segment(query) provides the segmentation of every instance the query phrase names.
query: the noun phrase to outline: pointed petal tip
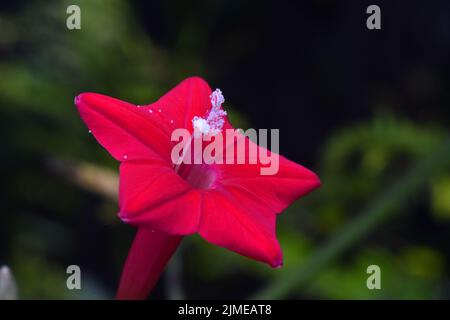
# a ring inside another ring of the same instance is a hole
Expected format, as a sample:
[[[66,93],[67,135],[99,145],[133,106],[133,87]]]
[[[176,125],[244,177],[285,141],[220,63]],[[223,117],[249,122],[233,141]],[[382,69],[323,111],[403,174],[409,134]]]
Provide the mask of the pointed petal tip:
[[[322,183],[318,175],[314,173],[314,189],[319,188],[322,184]]]
[[[83,92],[85,93],[81,93],[74,97],[74,103],[77,107],[81,107],[80,106],[83,102],[86,103],[86,101],[89,95],[97,95],[93,93]]]
[[[278,258],[271,263],[270,264],[271,267],[275,269],[277,269],[282,268],[284,264],[282,256],[280,255]]]
[[[273,265],[270,266],[275,269],[280,269],[284,266],[283,262],[280,262],[280,263]]]
[[[127,224],[131,223],[130,222],[130,219],[126,217],[126,215],[121,212],[119,212],[118,215],[119,219],[123,222]]]
[[[180,85],[187,85],[192,88],[197,88],[194,90],[198,90],[207,92],[207,96],[208,98],[212,90],[209,84],[206,80],[199,76],[192,76],[185,79],[180,82]]]
[[[264,254],[262,255],[260,259],[255,259],[267,264],[272,268],[277,269],[283,267],[284,263],[283,258],[283,253],[279,241],[275,238],[274,237],[272,243],[271,247],[267,247],[263,250]]]
[[[76,96],[75,96],[74,100],[74,104],[77,105],[78,105],[80,99],[80,95],[82,95],[80,94]]]
[[[304,171],[305,174],[306,172],[306,176],[308,180],[316,181],[319,185],[320,183],[320,179],[318,175],[310,169],[303,167],[302,167]]]
[[[96,102],[93,99],[103,98],[108,99],[108,98],[116,100],[117,99],[111,98],[109,97],[101,94],[89,92],[85,92],[78,94],[74,99],[74,101],[75,105],[79,106],[82,103]]]
[[[207,84],[207,81],[201,77],[196,75],[189,77],[184,80],[185,81],[189,81],[203,83]]]
[[[306,169],[308,174],[306,179],[307,179],[310,190],[311,191],[312,191],[320,187],[322,183],[318,175],[314,172],[308,169]]]

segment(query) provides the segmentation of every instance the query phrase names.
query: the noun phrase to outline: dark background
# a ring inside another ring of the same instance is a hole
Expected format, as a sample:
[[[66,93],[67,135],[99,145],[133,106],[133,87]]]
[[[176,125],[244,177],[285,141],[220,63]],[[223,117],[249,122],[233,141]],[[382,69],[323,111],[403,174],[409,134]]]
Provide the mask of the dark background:
[[[0,5],[0,170],[0,199],[3,206],[0,216],[0,264],[10,265],[16,279],[20,298],[112,298],[134,230],[118,221],[115,194],[117,165],[87,132],[73,105],[74,95],[84,91],[99,92],[138,104],[150,103],[187,76],[198,75],[223,91],[233,125],[245,127],[281,129],[280,153],[320,174],[323,188],[294,204],[279,220],[278,232],[285,256],[285,267],[277,271],[211,245],[196,236],[184,240],[152,298],[315,298],[338,299],[449,299],[449,255],[450,186],[448,138],[450,69],[450,3],[446,1],[341,1],[333,0],[299,1],[86,1],[2,1]],[[67,291],[65,267],[74,263],[82,268],[83,291]],[[66,29],[66,7],[72,3],[81,6],[81,30]],[[380,5],[382,30],[366,29],[366,7],[371,4]],[[368,290],[366,268],[375,263],[382,270],[382,290]]]

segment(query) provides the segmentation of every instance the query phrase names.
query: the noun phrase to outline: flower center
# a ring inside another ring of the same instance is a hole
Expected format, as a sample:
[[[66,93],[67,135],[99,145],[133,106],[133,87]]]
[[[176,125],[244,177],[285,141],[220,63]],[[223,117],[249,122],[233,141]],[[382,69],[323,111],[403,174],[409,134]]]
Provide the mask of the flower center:
[[[187,165],[183,164],[179,167],[178,174],[194,188],[203,189],[208,189],[214,186],[217,176],[216,170],[209,165],[205,164],[191,164]]]
[[[194,134],[188,144],[193,145],[193,138],[196,139],[200,138],[204,135],[211,135],[215,136],[221,132],[225,122],[224,118],[227,114],[221,107],[225,100],[220,89],[216,89],[210,96],[211,108],[206,118],[194,116],[192,120],[192,124],[194,129]],[[217,171],[209,165],[205,164],[187,164],[181,163],[174,168],[177,173],[194,188],[205,189],[212,188],[217,177]],[[194,152],[202,152],[202,150],[197,150]],[[183,154],[183,159],[187,154]]]

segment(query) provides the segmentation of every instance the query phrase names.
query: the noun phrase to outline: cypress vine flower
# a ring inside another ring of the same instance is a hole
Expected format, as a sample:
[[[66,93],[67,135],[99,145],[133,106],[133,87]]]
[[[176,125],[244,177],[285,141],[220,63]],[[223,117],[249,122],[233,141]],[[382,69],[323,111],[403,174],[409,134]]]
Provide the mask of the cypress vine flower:
[[[117,295],[117,299],[144,299],[155,284],[168,261],[184,236],[197,233],[207,241],[253,259],[278,267],[282,265],[282,252],[276,237],[276,216],[294,201],[318,187],[320,182],[317,176],[306,168],[278,155],[278,170],[273,175],[261,175],[264,165],[261,161],[251,161],[251,152],[231,153],[232,163],[183,161],[193,159],[199,151],[189,149],[197,140],[207,136],[213,140],[228,130],[233,129],[222,106],[224,100],[220,89],[212,92],[208,84],[201,78],[193,77],[183,81],[157,101],[148,105],[140,106],[95,93],[82,93],[75,98],[75,103],[82,118],[98,142],[120,163],[119,216],[124,222],[137,227],[138,231],[124,266]],[[223,143],[223,150],[214,157],[226,156],[231,146],[236,146],[244,140],[246,148],[271,155],[270,151],[257,145],[241,134],[237,134],[237,141]],[[177,129],[183,129],[192,135],[191,139],[185,142],[178,159],[173,159],[173,149],[176,145],[171,134]],[[207,148],[202,145],[201,151]]]

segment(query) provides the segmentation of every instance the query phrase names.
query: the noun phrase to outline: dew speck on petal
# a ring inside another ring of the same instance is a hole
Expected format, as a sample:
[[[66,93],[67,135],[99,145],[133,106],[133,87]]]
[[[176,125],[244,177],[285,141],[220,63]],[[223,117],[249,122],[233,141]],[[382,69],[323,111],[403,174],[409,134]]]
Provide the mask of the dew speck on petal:
[[[128,157],[129,156],[125,155],[122,157],[126,160]]]

